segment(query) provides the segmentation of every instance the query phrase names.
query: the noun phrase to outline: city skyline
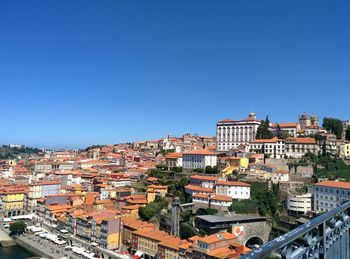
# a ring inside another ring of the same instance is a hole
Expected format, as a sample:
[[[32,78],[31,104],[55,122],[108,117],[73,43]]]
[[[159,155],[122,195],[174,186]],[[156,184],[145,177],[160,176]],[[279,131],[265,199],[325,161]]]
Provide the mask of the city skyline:
[[[346,12],[349,3],[341,1],[335,3],[314,1],[300,3],[273,1],[249,3],[242,1],[216,3],[202,0],[200,4],[187,2],[167,3],[160,1],[138,4],[113,2],[89,3],[82,1],[39,2],[15,1],[1,2],[0,15],[0,31],[3,39],[0,43],[0,105],[3,125],[0,129],[0,144],[21,143],[31,146],[64,147],[85,147],[92,144],[114,143],[155,138],[171,133],[175,135],[191,132],[206,135],[214,135],[216,121],[226,118],[241,119],[254,110],[262,120],[268,114],[272,121],[295,121],[302,112],[314,113],[320,117],[334,117],[344,120],[349,119],[346,104],[350,94],[349,85],[350,36],[348,32],[349,17]]]

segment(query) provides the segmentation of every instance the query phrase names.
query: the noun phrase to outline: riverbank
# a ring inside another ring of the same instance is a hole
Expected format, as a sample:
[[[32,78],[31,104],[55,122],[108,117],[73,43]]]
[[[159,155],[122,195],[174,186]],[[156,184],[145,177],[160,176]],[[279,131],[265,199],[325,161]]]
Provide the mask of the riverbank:
[[[5,248],[13,246],[16,246],[16,242],[10,237],[9,236],[6,232],[1,229],[0,230],[0,242],[1,246]]]
[[[18,236],[14,238],[14,240],[18,246],[32,254],[40,257],[44,257],[50,259],[55,259],[55,257],[54,257],[47,252],[44,251],[35,246],[29,242]]]

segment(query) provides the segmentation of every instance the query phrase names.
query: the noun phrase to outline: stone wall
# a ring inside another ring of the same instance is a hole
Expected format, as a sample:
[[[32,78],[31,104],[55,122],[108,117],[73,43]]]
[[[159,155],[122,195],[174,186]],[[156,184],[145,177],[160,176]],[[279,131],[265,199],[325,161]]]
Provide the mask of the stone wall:
[[[262,239],[264,244],[268,242],[269,241],[269,237],[271,230],[271,226],[270,222],[266,221],[258,221],[260,222],[242,223],[236,225],[239,226],[243,226],[243,234],[239,236],[238,235],[237,241],[243,244],[245,244],[250,238],[257,237],[261,239]]]
[[[54,259],[56,258],[35,247],[28,243],[17,237],[14,238],[15,242],[24,249],[31,253],[41,257],[49,258],[50,259]]]
[[[290,176],[290,180],[293,181],[306,178],[312,178],[313,174],[313,167],[312,165],[304,166],[290,166],[287,164],[293,164],[297,163],[300,159],[282,159],[266,158],[265,163],[272,166],[278,170],[281,170],[289,172]]]

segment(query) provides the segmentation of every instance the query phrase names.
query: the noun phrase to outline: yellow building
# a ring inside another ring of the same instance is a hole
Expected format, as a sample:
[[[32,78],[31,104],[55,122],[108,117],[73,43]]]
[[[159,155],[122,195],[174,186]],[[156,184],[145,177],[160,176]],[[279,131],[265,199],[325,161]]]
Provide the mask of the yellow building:
[[[344,148],[344,154],[345,158],[350,159],[350,141],[349,143],[345,143]]]
[[[154,229],[142,229],[140,230],[134,231],[132,234],[132,248],[134,251],[138,251],[143,253],[149,257],[153,257],[152,258],[156,256],[158,252],[158,244],[170,238],[171,237],[168,233]]]
[[[179,258],[179,249],[181,245],[187,244],[189,243],[185,240],[181,240],[180,238],[176,237],[172,237],[170,238],[165,240],[161,242],[158,246],[158,253],[157,257],[160,259],[175,259]]]
[[[144,207],[146,205],[126,205],[121,208],[122,212],[122,214],[132,219],[139,219],[138,211],[140,207]]]
[[[7,187],[1,190],[0,189],[1,209],[2,213],[4,217],[9,217],[19,215],[24,213],[24,195],[26,191],[26,187],[14,187],[10,186],[12,187]]]
[[[155,199],[156,195],[163,197],[167,194],[168,191],[167,186],[157,185],[149,185],[147,189],[147,203],[153,202]]]
[[[27,209],[31,210],[32,209],[37,205],[37,200],[41,198],[42,194],[42,185],[40,184],[30,184],[28,187],[28,196],[27,205]]]
[[[128,246],[129,245],[131,244],[132,234],[134,231],[142,229],[155,229],[155,225],[152,224],[144,221],[134,219],[132,218],[127,217],[123,218],[122,240],[123,244]]]
[[[249,164],[249,160],[248,158],[232,157],[229,157],[225,158],[226,165],[227,167],[221,171],[223,176],[227,176],[231,174],[235,171],[238,171],[242,169],[244,170],[248,168]]]

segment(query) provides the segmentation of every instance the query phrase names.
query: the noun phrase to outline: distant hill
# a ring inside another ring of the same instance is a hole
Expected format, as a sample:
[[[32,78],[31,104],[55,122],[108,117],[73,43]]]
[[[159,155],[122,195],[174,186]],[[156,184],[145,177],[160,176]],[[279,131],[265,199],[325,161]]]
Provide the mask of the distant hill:
[[[8,146],[4,145],[0,147],[0,159],[13,159],[17,157],[18,156],[28,155],[38,153],[42,152],[41,151],[40,149],[28,147],[23,147],[19,148],[15,147],[12,148]]]

